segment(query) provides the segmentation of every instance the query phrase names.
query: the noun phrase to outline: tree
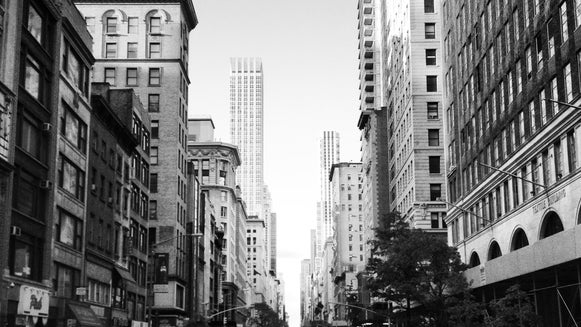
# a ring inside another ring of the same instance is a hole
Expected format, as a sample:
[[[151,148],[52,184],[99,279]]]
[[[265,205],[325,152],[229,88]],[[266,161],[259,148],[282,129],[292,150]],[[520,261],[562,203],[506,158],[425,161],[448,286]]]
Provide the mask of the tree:
[[[515,326],[530,327],[541,326],[540,317],[535,313],[535,309],[530,299],[525,292],[520,289],[520,285],[516,284],[507,289],[506,294],[503,298],[498,299],[491,302],[492,317],[488,321],[490,326],[501,327]]]
[[[374,296],[382,298],[393,303],[396,309],[404,312],[408,326],[416,325],[443,326],[448,326],[448,311],[452,304],[446,300],[455,294],[464,294],[468,289],[468,284],[462,273],[466,268],[455,248],[448,246],[444,237],[422,231],[418,229],[411,229],[406,221],[397,213],[391,213],[384,217],[375,231],[376,237],[371,243],[374,255],[368,262],[367,269],[370,275],[369,288]]]
[[[255,308],[257,311],[257,325],[261,327],[289,327],[286,321],[280,319],[277,313],[269,306],[264,303],[256,303]]]

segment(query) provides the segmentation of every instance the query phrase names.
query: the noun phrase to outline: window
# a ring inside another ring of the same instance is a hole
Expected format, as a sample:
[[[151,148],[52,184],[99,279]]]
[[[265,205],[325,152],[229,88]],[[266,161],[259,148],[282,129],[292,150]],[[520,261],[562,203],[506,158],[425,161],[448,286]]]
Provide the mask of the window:
[[[428,39],[435,39],[436,28],[435,27],[435,23],[425,23],[425,38]]]
[[[81,90],[84,95],[87,96],[89,87],[89,70],[87,66],[82,62],[76,54],[71,48],[67,41],[62,42],[62,68],[73,84],[77,89]]]
[[[429,173],[440,173],[440,156],[429,156]]]
[[[45,137],[42,137],[41,128],[41,122],[25,111],[23,115],[19,115],[18,120],[18,124],[17,145],[26,152],[42,162],[46,162],[46,146],[44,146],[47,141]]]
[[[428,145],[431,146],[439,146],[439,129],[429,129],[428,132]]]
[[[9,257],[10,273],[11,275],[32,280],[40,281],[42,277],[41,274],[43,257],[42,248],[43,240],[30,236],[23,231],[20,236],[11,236],[10,253]]]
[[[565,98],[566,102],[571,102],[573,98],[572,82],[571,75],[571,66],[572,65],[568,64],[563,68],[563,73],[565,81],[565,93],[566,97]]]
[[[157,220],[157,201],[155,200],[151,200],[149,204],[149,219],[152,220]],[[150,236],[151,234],[151,229],[150,231]]]
[[[153,34],[157,34],[161,33],[161,18],[159,17],[150,17],[149,20],[149,33]]]
[[[161,46],[159,42],[151,42],[149,45],[149,58],[160,58],[161,56]]]
[[[128,17],[128,34],[137,34],[138,32],[138,17]]]
[[[428,92],[437,92],[437,76],[426,76],[427,93]]]
[[[543,89],[541,89],[540,93],[539,91],[540,110],[541,126],[543,126],[547,121],[547,117],[546,98],[545,90]]]
[[[160,95],[158,94],[149,94],[148,97],[148,111],[151,112],[159,112],[160,102]]]
[[[104,73],[104,82],[108,83],[112,86],[116,85],[115,80],[115,68],[105,68]]]
[[[542,48],[543,44],[542,42],[541,35],[538,35],[535,40],[537,55],[537,71],[542,70],[544,61],[543,58],[543,53]]]
[[[127,44],[127,58],[137,58],[137,42],[130,42],[128,43]]]
[[[150,176],[150,192],[153,193],[157,193],[158,191],[158,174],[156,173],[152,173]]]
[[[151,138],[154,139],[158,139],[159,137],[159,120],[152,120],[151,123]]]
[[[527,76],[527,78],[531,78],[532,77],[531,72],[532,74],[532,54],[530,46],[525,49],[525,55],[526,59],[525,63],[526,65],[525,69]]]
[[[149,85],[156,85],[156,86],[160,85],[161,75],[161,73],[160,68],[150,68],[149,71]]]
[[[70,162],[65,157],[61,155],[60,157],[59,172],[59,187],[60,187],[71,194],[80,201],[84,201],[84,189],[85,175],[83,171],[79,168]]]
[[[529,110],[530,130],[530,134],[533,135],[536,131],[537,127],[536,122],[537,118],[535,117],[537,116],[535,106],[534,101],[531,101],[528,106]]]
[[[127,68],[126,75],[126,85],[131,86],[135,86],[138,84],[137,73],[137,68]]]
[[[560,17],[561,29],[561,36],[562,34],[561,44],[565,43],[568,39],[568,30],[567,9],[567,2],[563,1],[559,8]]]
[[[157,165],[158,163],[158,147],[156,146],[152,146],[150,149],[150,164],[153,165]]]
[[[552,24],[553,26],[553,20],[549,19],[546,25],[547,27],[547,31],[548,41],[547,39],[548,45],[548,51],[549,53],[548,58],[550,58],[554,56],[555,52],[555,37],[553,31]]]
[[[436,49],[427,49],[425,50],[426,54],[426,65],[436,65]]]
[[[436,212],[432,212],[431,215],[431,228],[440,228],[439,223],[439,214]]]
[[[106,47],[105,58],[117,58],[117,43],[106,43]]]
[[[65,107],[61,119],[61,134],[69,141],[78,149],[85,154],[86,149],[87,139],[87,125],[75,115],[72,111],[67,105],[63,104]]]
[[[88,279],[87,298],[88,301],[91,302],[104,305],[109,307],[110,301],[110,286],[109,284],[90,279]]]
[[[575,10],[574,14],[575,18],[575,26],[576,28],[580,26],[581,24],[581,1],[577,0],[574,1],[575,5]],[[535,0],[537,1],[539,0]]]
[[[551,79],[550,83],[551,89],[551,95],[553,100],[559,101],[560,99],[558,93],[557,83],[557,79],[556,77],[552,79]],[[558,113],[559,109],[559,104],[555,102],[551,102],[552,106],[553,115],[555,115]]]
[[[83,230],[82,221],[76,217],[62,210],[59,210],[59,215],[58,220],[55,227],[56,233],[56,237],[57,241],[72,247],[78,250],[82,250],[82,236]]]
[[[55,267],[53,284],[55,293],[57,297],[73,298],[75,297],[76,287],[80,285],[79,281],[80,273],[78,270],[62,265],[58,263],[55,263]]]
[[[428,102],[427,105],[428,119],[438,119],[439,115],[438,102]]]
[[[107,34],[116,33],[117,31],[117,17],[107,17],[106,20],[106,32]]]
[[[555,173],[556,179],[554,180],[559,181],[562,177],[562,171],[563,173],[562,166],[562,154],[561,145],[560,141],[558,141],[554,143],[554,155]]]
[[[430,201],[439,201],[441,197],[441,184],[430,184]]]
[[[34,6],[31,5],[27,8],[29,9],[28,14],[27,29],[30,34],[40,43],[42,43],[44,25],[43,18],[39,13]]]
[[[576,149],[575,132],[571,131],[567,133],[567,144],[568,152],[567,150],[568,157],[569,171],[571,172],[575,171],[577,167]]]
[[[424,12],[427,13],[434,13],[434,0],[424,0]]]
[[[24,86],[25,90],[32,96],[42,102],[43,99],[42,92],[41,68],[37,61],[30,56],[27,56],[25,63]]]

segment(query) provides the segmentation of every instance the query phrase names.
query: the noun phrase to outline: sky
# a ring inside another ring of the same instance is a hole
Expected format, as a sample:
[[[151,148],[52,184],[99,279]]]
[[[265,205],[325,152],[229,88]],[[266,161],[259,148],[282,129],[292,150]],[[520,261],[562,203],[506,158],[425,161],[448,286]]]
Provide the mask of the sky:
[[[357,0],[193,0],[200,24],[190,33],[190,63],[189,116],[210,115],[216,127],[215,135],[220,141],[229,142],[229,73],[231,57],[262,57],[264,76],[264,150],[265,182],[271,191],[273,211],[277,213],[278,232],[277,253],[278,274],[285,282],[285,304],[290,317],[289,327],[300,327],[300,261],[310,257],[310,230],[316,227],[316,204],[320,198],[319,173],[319,142],[324,130],[338,131],[341,139],[341,161],[360,161],[360,145],[357,124],[359,112],[357,29]]]

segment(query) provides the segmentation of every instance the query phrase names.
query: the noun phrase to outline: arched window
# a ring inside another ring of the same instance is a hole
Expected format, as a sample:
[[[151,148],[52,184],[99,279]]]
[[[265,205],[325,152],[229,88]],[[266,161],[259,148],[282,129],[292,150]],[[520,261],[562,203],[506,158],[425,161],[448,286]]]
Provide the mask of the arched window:
[[[113,9],[105,12],[102,17],[103,31],[104,34],[117,34],[122,30],[120,29],[122,22],[127,21],[127,15],[122,11],[117,9],[113,10]]]
[[[163,26],[166,22],[171,21],[171,17],[170,17],[169,13],[161,9],[153,10],[147,13],[145,18],[147,27],[147,33],[156,35],[157,34],[161,34],[163,31]]]
[[[558,214],[554,211],[550,211],[545,217],[541,226],[540,239],[543,239],[550,236],[560,232],[564,230],[562,222]]]
[[[578,211],[577,218],[577,224],[581,224],[581,206]]]
[[[514,234],[512,239],[511,246],[511,251],[514,251],[529,245],[528,239],[523,229],[519,228]]]
[[[478,254],[475,252],[473,252],[470,258],[469,265],[470,268],[476,267],[480,265],[481,263]]]
[[[493,241],[490,246],[489,248],[488,255],[488,260],[492,260],[503,255],[500,248],[497,242],[495,241]]]

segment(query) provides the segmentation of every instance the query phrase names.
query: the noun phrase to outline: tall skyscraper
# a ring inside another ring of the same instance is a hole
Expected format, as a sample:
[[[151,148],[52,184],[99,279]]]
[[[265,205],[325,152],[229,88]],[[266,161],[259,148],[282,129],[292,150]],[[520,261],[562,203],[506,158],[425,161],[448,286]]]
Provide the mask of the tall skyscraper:
[[[318,204],[317,217],[317,256],[321,256],[324,244],[327,239],[332,236],[333,221],[331,185],[329,181],[329,173],[332,165],[340,161],[340,152],[339,133],[335,131],[324,131],[323,136],[320,141],[320,183],[321,199]]]
[[[238,146],[242,163],[238,172],[237,181],[247,205],[248,216],[253,215],[262,217],[263,213],[262,207],[264,182],[263,173],[264,158],[263,153],[263,74],[261,58],[231,58],[230,91],[230,111],[231,123],[230,128],[231,142]]]
[[[198,23],[192,1],[174,0],[157,2],[134,0],[121,3],[110,0],[77,0],[77,7],[84,16],[87,26],[93,37],[93,53],[97,59],[93,70],[94,82],[107,82],[114,88],[133,88],[149,112],[152,132],[151,136],[141,132],[138,137],[150,142],[150,168],[134,159],[131,164],[131,177],[150,173],[151,183],[157,182],[158,193],[153,188],[150,199],[131,188],[131,208],[154,214],[156,219],[149,219],[149,239],[152,247],[156,277],[156,289],[152,287],[154,326],[162,320],[174,324],[181,324],[186,316],[186,297],[188,285],[186,227],[187,220],[186,209],[186,153],[188,98],[188,67],[189,33]],[[127,235],[133,239],[138,239],[138,235]]]

